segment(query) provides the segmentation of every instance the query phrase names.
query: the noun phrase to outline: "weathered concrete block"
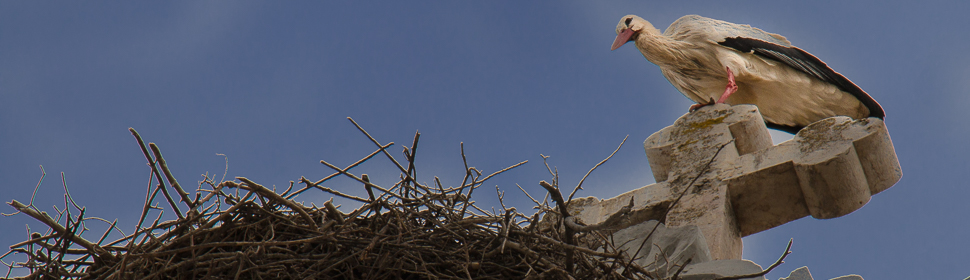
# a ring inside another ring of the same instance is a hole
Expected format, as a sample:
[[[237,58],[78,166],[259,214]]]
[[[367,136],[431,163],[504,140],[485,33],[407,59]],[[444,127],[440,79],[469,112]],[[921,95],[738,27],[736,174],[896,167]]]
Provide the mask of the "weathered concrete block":
[[[890,187],[901,178],[902,173],[886,128],[882,120],[875,118],[853,120],[847,117],[832,117],[812,124],[796,134],[794,138],[781,144],[741,156],[735,170],[723,173],[722,179],[728,184],[742,236],[753,234],[808,215],[821,219],[835,218],[848,214],[864,206],[872,195]]]
[[[831,280],[864,280],[861,276],[857,275],[845,275],[847,276],[842,276],[830,279]]]
[[[675,200],[695,177],[699,179],[680,201],[671,209],[663,222],[669,227],[696,225],[709,245],[711,259],[741,259],[741,238],[809,215],[821,219],[838,217],[855,211],[868,202],[871,195],[891,187],[902,175],[888,132],[882,120],[875,118],[855,120],[845,117],[828,118],[812,124],[796,134],[793,139],[773,146],[763,120],[756,106],[718,104],[704,107],[681,117],[672,125],[657,132],[646,139],[644,146],[656,183],[604,200],[589,198],[571,205],[569,210],[587,224],[599,223],[634,199],[635,212]],[[708,163],[712,164],[707,172],[700,172]],[[711,161],[715,153],[723,145],[723,150]],[[643,221],[634,219],[628,225],[634,225]]]
[[[757,264],[748,260],[716,260],[697,264],[688,265],[679,277],[679,279],[688,280],[706,280],[715,279],[721,277],[728,277],[742,275],[747,275],[761,272],[763,269]],[[741,278],[747,280],[766,280],[764,276]]]
[[[625,240],[619,244],[619,249],[627,253],[631,259],[635,259],[634,263],[642,267],[648,272],[656,273],[657,278],[665,279],[671,276],[679,267],[690,259],[693,264],[708,262],[711,258],[706,241],[697,226],[689,226],[674,228],[668,228],[654,219],[618,231],[613,234],[614,240]],[[647,233],[652,231],[656,226],[656,230],[646,241]],[[634,252],[638,254],[633,256]]]
[[[807,266],[803,266],[791,272],[788,277],[783,277],[778,280],[813,280],[813,278]]]
[[[791,272],[788,277],[783,277],[778,280],[814,280],[807,266],[803,266]],[[848,275],[829,279],[832,280],[863,280],[862,276],[856,275]]]

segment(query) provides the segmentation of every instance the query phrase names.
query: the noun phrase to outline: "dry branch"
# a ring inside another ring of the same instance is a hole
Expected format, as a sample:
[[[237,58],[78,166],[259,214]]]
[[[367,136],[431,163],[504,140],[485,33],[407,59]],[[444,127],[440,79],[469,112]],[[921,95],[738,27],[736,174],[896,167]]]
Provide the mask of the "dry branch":
[[[381,144],[357,123],[348,118],[378,149],[344,168],[326,161],[320,161],[335,172],[316,182],[301,177],[302,188],[290,193],[294,182],[281,194],[241,176],[232,181],[213,182],[207,175],[194,195],[187,192],[176,181],[155,143],[146,144],[134,129],[130,129],[148,162],[151,174],[141,217],[134,233],[102,246],[116,222],[94,242],[81,237],[84,232],[84,209],[69,201],[81,214],[72,217],[68,207],[58,211],[57,219],[15,200],[9,205],[51,227],[48,235],[32,233],[27,241],[16,243],[0,259],[12,254],[26,254],[29,261],[9,265],[31,269],[27,279],[65,278],[76,279],[156,279],[189,278],[282,279],[429,279],[650,279],[650,273],[632,265],[632,260],[613,246],[607,237],[595,231],[614,228],[634,211],[652,211],[650,215],[662,218],[679,200],[667,201],[639,210],[633,210],[633,201],[602,223],[587,226],[579,223],[568,212],[568,204],[590,174],[617,153],[626,138],[612,154],[591,168],[568,196],[564,196],[559,186],[558,172],[544,162],[553,182],[540,181],[548,196],[540,202],[520,188],[537,206],[537,212],[529,217],[502,203],[504,193],[497,190],[503,211],[486,211],[473,204],[472,193],[489,179],[526,163],[521,162],[488,174],[469,165],[461,143],[461,155],[464,171],[462,182],[454,187],[443,186],[437,176],[431,188],[418,182],[415,161],[420,134],[416,132],[411,145],[403,147],[406,168],[386,151],[394,143]],[[400,180],[391,187],[378,186],[366,174],[349,171],[380,153],[384,153],[400,173]],[[331,199],[320,208],[304,206],[292,199],[311,188],[363,204],[349,213],[341,212]],[[550,230],[536,225],[545,213],[553,213],[562,223]],[[356,181],[351,186],[323,187],[323,183],[336,176],[345,176]],[[764,275],[781,263],[790,252],[789,247],[777,262],[761,273],[723,278],[737,279]],[[172,187],[189,209],[184,215],[169,193],[167,185]],[[368,196],[364,198],[348,194],[362,185]],[[158,215],[149,227],[141,227],[152,210]],[[163,210],[173,211],[178,219],[163,221]],[[169,207],[163,209],[155,199],[161,191]],[[223,188],[239,188],[247,192],[227,192]],[[552,208],[547,201],[551,197],[558,207]],[[689,190],[695,182],[695,177],[683,191]],[[66,216],[63,226],[56,222]],[[678,277],[686,263],[673,276]]]
[[[195,194],[187,192],[177,183],[156,144],[146,144],[134,129],[130,129],[151,168],[151,179],[139,223],[134,233],[103,246],[99,245],[108,235],[107,231],[94,243],[74,234],[84,229],[82,215],[67,218],[64,225],[33,208],[15,201],[10,203],[19,211],[47,224],[54,233],[32,235],[27,241],[16,244],[8,254],[26,254],[29,260],[15,266],[30,268],[27,278],[120,279],[218,278],[257,279],[353,278],[374,279],[515,279],[560,276],[577,279],[601,279],[644,278],[646,272],[631,270],[622,275],[616,270],[629,261],[616,251],[597,251],[573,242],[572,235],[538,230],[534,225],[550,207],[546,204],[530,217],[505,206],[498,215],[480,208],[471,200],[471,194],[487,180],[527,162],[521,162],[488,174],[469,166],[462,144],[461,158],[465,168],[463,182],[453,187],[443,186],[436,176],[430,188],[415,181],[418,167],[414,163],[418,149],[419,133],[415,134],[412,145],[402,148],[406,162],[399,162],[385,150],[393,144],[381,144],[351,118],[352,122],[378,149],[343,169],[325,161],[320,162],[336,172],[316,182],[301,177],[304,187],[291,193],[292,184],[281,194],[240,176],[233,181],[213,182],[207,175]],[[379,186],[362,173],[349,171],[382,152],[401,174],[399,181],[390,187]],[[355,210],[344,214],[330,200],[320,208],[303,206],[292,199],[297,195],[313,188],[363,204]],[[337,176],[345,176],[356,181],[353,185],[322,187],[324,182]],[[169,186],[188,207],[188,213],[184,215],[169,193]],[[348,190],[362,188],[368,192],[367,199],[351,195]],[[165,198],[168,207],[159,207],[156,196],[160,191]],[[141,227],[150,212],[157,216],[150,226]],[[162,211],[174,212],[177,219],[164,221]],[[565,205],[562,194],[557,191],[556,202]],[[228,192],[224,188],[241,188],[246,192]],[[558,178],[547,186],[558,190]]]
[[[794,239],[790,239],[784,252],[780,258],[775,262],[767,268],[760,272],[756,273],[726,277],[717,278],[713,280],[733,280],[749,278],[758,277],[764,276],[781,264],[784,263],[784,259],[791,253],[791,248],[793,240]]]

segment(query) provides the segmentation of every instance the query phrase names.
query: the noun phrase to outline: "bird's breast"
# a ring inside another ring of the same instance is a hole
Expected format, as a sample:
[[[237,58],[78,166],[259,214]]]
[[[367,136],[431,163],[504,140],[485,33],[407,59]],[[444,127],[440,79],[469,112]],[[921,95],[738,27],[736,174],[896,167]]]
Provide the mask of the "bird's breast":
[[[690,99],[699,103],[706,103],[719,98],[724,91],[728,81],[725,67],[730,67],[735,76],[738,90],[727,99],[726,103],[733,105],[744,104],[754,104],[759,108],[767,122],[791,126],[804,126],[821,119],[833,116],[848,116],[854,118],[863,118],[869,115],[868,109],[855,97],[833,85],[807,75],[785,65],[765,60],[755,55],[720,49],[713,58],[704,55],[686,56],[681,62],[661,65],[662,71],[673,86]]]

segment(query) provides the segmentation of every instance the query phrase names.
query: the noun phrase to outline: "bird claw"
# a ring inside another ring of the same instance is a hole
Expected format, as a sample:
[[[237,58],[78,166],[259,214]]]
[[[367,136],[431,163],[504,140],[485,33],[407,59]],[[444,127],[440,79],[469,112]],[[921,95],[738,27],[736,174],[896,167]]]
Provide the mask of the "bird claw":
[[[705,106],[713,105],[716,104],[715,100],[712,98],[711,98],[708,103],[700,103],[694,104],[689,107],[689,112],[693,112]]]
[[[692,112],[702,107],[715,104],[725,103],[729,96],[737,91],[738,87],[735,81],[735,77],[732,71],[729,67],[726,67],[726,71],[728,76],[728,82],[725,88],[725,91],[717,101],[712,98],[710,98],[709,102],[705,104],[701,103],[691,105],[689,108],[689,112]]]

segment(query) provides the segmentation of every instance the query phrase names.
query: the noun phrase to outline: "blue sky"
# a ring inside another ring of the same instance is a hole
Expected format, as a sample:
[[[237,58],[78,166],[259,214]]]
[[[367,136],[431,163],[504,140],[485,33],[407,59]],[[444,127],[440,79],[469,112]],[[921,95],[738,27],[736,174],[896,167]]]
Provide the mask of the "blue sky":
[[[429,182],[437,175],[445,185],[459,185],[463,173],[458,143],[464,142],[469,164],[489,173],[524,160],[531,162],[489,181],[506,192],[507,203],[526,210],[532,206],[515,187],[516,182],[535,195],[543,192],[536,182],[550,179],[539,154],[550,156],[549,163],[558,167],[563,185],[573,185],[628,134],[627,144],[587,180],[580,195],[606,198],[654,182],[640,143],[650,134],[672,123],[690,105],[632,45],[610,52],[616,22],[625,14],[637,14],[662,29],[682,15],[694,14],[751,25],[785,36],[795,45],[809,51],[860,86],[882,104],[904,175],[901,181],[852,214],[832,220],[803,219],[745,238],[745,257],[766,267],[778,257],[789,238],[794,238],[793,253],[769,278],[773,280],[807,264],[817,280],[855,273],[869,279],[961,279],[970,275],[967,187],[970,87],[968,2],[933,3],[902,1],[784,3],[780,2],[678,1],[671,3],[567,1],[541,3],[495,2],[402,3],[398,2],[228,2],[204,1],[128,2],[62,2],[0,1],[0,179],[0,200],[28,202],[43,165],[48,174],[34,204],[50,213],[52,204],[63,205],[62,171],[76,203],[86,206],[86,215],[115,219],[127,233],[135,227],[148,183],[149,168],[127,128],[135,127],[148,142],[157,142],[181,184],[193,188],[204,173],[222,177],[228,160],[228,177],[245,176],[260,184],[284,188],[302,175],[314,181],[332,173],[319,159],[344,167],[375,149],[345,118],[352,117],[382,142],[396,141],[395,155],[419,130],[422,134],[418,155],[419,180]],[[10,244],[27,239],[25,224],[38,231],[42,226],[23,215],[0,218],[0,243]],[[394,184],[399,172],[384,160],[377,159],[353,170],[368,174],[380,185]],[[475,193],[480,207],[497,206],[493,190]],[[336,180],[330,187],[361,195],[359,184]],[[319,205],[330,196],[310,191],[297,199]],[[92,224],[92,236],[104,232]],[[343,210],[357,206],[344,201]]]

